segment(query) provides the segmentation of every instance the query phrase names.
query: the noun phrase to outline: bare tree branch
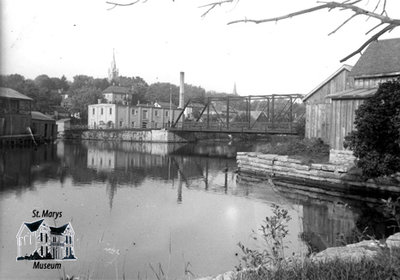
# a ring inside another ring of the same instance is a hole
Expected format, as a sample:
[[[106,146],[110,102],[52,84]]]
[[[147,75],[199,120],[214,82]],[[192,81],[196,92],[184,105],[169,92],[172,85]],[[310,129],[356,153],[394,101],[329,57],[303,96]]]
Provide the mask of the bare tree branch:
[[[387,32],[389,32],[395,28],[399,26],[397,25],[390,24],[377,33],[371,37],[361,46],[355,51],[350,54],[344,58],[340,60],[341,63],[347,60],[357,54],[362,52],[370,43],[376,40],[383,34]]]
[[[359,53],[369,45],[373,41],[377,40],[381,35],[390,31],[400,26],[400,19],[390,18],[386,11],[386,0],[379,0],[377,5],[373,11],[371,11],[358,7],[360,6],[355,5],[363,0],[358,0],[350,2],[350,0],[346,0],[343,2],[334,2],[336,1],[328,2],[320,1],[321,5],[287,14],[282,16],[257,20],[244,18],[246,19],[232,21],[227,24],[246,23],[248,22],[257,24],[269,22],[277,22],[281,20],[287,19],[321,10],[326,10],[330,11],[335,9],[351,11],[353,14],[338,27],[329,34],[330,35],[336,32],[355,17],[360,15],[365,16],[368,18],[373,18],[381,22],[366,33],[367,35],[381,25],[387,25],[383,29],[372,36],[359,48],[341,60],[341,62],[345,61]],[[376,12],[382,2],[382,11],[380,14]]]
[[[345,21],[338,27],[327,35],[329,36],[335,33],[342,27],[352,19],[358,15],[359,14],[354,14]]]
[[[201,17],[205,17],[210,11],[216,7],[226,3],[230,3],[234,1],[232,0],[221,0],[223,1],[219,1],[211,3],[204,5],[198,7],[201,8],[207,8],[207,9],[201,16]]]
[[[138,3],[139,1],[140,3],[140,0],[136,0],[136,1],[128,3],[121,3],[106,1],[107,4],[113,5],[112,7],[107,10],[111,10],[117,7],[118,6],[130,6]],[[142,1],[145,2],[147,2],[147,0]]]

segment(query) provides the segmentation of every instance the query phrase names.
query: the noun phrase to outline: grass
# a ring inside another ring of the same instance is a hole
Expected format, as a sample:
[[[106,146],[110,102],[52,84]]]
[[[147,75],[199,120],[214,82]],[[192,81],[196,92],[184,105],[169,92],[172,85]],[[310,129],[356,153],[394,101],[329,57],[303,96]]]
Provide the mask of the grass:
[[[329,161],[329,145],[325,144],[322,140],[318,139],[304,139],[300,140],[296,139],[296,140],[280,143],[277,144],[267,149],[260,151],[263,153],[294,156],[293,157],[301,159],[306,163],[324,163]]]
[[[308,280],[333,280],[356,279],[364,280],[389,279],[400,279],[400,249],[394,250],[385,249],[380,252],[377,258],[371,260],[365,258],[358,262],[349,261],[345,261],[338,259],[326,262],[312,262],[309,258],[301,262],[295,262],[291,264],[279,266],[274,270],[261,267],[256,270],[242,271],[238,273],[234,279],[239,280],[279,280],[301,279]]]

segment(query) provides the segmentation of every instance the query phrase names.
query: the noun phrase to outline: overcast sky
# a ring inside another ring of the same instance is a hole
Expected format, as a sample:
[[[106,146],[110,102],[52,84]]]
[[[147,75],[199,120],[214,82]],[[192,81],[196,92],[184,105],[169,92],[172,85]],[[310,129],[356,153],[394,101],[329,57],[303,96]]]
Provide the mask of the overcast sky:
[[[187,83],[203,87],[207,90],[232,92],[235,81],[240,95],[260,94],[307,93],[341,66],[339,60],[360,46],[367,38],[364,34],[376,21],[359,17],[332,36],[327,35],[345,20],[350,14],[337,11],[323,11],[275,23],[226,25],[231,20],[245,18],[262,18],[276,16],[316,5],[316,0],[241,0],[235,4],[229,4],[216,8],[205,17],[200,16],[205,10],[197,7],[211,1],[205,0],[153,0],[127,7],[118,7],[108,11],[111,6],[100,0],[1,0],[1,74],[19,73],[31,79],[41,74],[58,77],[65,75],[70,81],[74,75],[83,74],[100,78],[107,77],[114,48],[120,76],[142,76],[148,83],[159,82],[170,82],[179,85],[179,72],[184,70]],[[400,0],[388,0],[388,12],[391,17],[400,18]],[[400,37],[400,29],[382,37],[382,39]],[[352,65],[358,60],[358,56],[346,62]],[[365,1],[372,5],[375,1]]]

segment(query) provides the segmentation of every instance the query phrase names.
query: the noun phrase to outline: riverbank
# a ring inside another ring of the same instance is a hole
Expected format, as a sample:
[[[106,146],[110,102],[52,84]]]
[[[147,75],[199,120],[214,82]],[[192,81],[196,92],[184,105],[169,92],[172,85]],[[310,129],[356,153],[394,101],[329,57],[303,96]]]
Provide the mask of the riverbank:
[[[273,265],[266,267],[249,268],[239,271],[231,271],[215,276],[210,276],[197,279],[200,280],[239,280],[290,279],[322,279],[326,280],[335,279],[397,279],[400,274],[400,233],[396,233],[383,241],[373,240],[366,240],[353,244],[337,247],[331,247],[305,258],[295,257],[286,258],[278,261]]]
[[[238,170],[239,174],[254,180],[271,180],[280,186],[289,186],[299,191],[304,190],[313,190],[318,193],[328,193],[332,195],[339,195],[344,192],[347,194],[353,193],[359,195],[370,192],[385,192],[395,194],[400,194],[400,175],[389,177],[365,180],[362,175],[360,170],[350,163],[304,163],[301,159],[273,154],[266,154],[250,152],[237,152],[237,158]]]

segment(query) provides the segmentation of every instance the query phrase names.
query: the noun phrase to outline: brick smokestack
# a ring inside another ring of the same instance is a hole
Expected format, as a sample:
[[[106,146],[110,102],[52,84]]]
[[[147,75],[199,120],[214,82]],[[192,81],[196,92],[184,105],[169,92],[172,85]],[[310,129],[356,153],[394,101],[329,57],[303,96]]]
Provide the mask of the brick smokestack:
[[[178,108],[183,108],[184,106],[184,72],[180,72],[180,89],[179,100],[179,104]]]

